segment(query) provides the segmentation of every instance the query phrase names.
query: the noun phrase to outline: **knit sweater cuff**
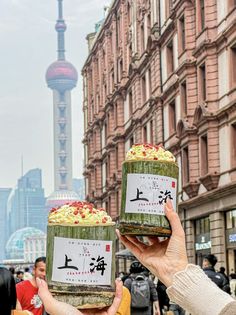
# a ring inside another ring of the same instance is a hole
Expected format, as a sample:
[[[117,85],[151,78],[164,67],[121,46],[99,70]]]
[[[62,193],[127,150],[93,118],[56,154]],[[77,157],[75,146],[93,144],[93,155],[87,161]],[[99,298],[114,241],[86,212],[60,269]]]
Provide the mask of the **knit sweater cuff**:
[[[178,272],[174,275],[172,287],[171,285],[167,290],[167,293],[171,301],[172,301],[179,305],[186,310],[192,314],[204,315],[205,314],[211,314],[218,315],[225,305],[232,301],[233,301],[232,297],[221,290],[217,287],[215,283],[210,280],[205,274],[199,266],[188,264],[185,270]]]

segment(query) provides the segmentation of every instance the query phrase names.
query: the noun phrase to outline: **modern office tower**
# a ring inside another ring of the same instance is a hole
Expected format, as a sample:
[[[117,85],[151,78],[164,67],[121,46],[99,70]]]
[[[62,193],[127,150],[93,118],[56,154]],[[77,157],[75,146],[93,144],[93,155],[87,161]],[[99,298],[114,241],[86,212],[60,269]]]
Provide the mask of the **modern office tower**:
[[[26,227],[34,227],[45,232],[46,228],[45,203],[44,189],[42,187],[42,175],[40,169],[36,168],[29,171],[23,176],[18,180],[16,188],[12,190],[9,196],[7,206],[8,237],[17,230]]]
[[[73,190],[77,193],[79,200],[85,200],[85,183],[84,178],[74,178],[72,182],[73,184]]]
[[[48,86],[53,92],[53,112],[54,144],[54,191],[47,200],[47,206],[51,207],[59,205],[71,200],[76,200],[78,197],[72,188],[72,144],[71,121],[71,91],[76,85],[78,76],[75,68],[72,64],[65,60],[65,52],[64,33],[66,30],[66,25],[63,16],[62,0],[58,0],[58,19],[55,28],[57,32],[57,60],[50,65],[46,73],[46,79]]]
[[[0,262],[5,259],[5,246],[7,238],[7,223],[6,225],[7,219],[7,202],[11,189],[9,188],[0,188],[0,229],[1,233],[0,244]]]

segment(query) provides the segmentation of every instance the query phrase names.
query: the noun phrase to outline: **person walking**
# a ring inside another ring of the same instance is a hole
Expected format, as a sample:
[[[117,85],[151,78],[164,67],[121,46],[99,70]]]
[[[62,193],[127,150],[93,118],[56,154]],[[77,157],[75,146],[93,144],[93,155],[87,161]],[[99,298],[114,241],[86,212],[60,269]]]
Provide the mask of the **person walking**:
[[[40,278],[44,280],[46,275],[46,257],[43,256],[36,259],[35,262],[33,270],[33,275],[32,279],[28,280],[25,280],[21,282],[16,285],[17,297],[17,302],[16,309],[21,310],[26,310],[30,311],[35,315],[43,315],[44,311],[43,303],[42,302],[38,294],[38,288],[36,282],[36,277]]]
[[[229,285],[225,277],[220,273],[215,271],[215,266],[217,262],[217,258],[216,256],[212,254],[208,254],[203,257],[203,261],[202,266],[203,270],[208,277],[220,288],[224,291],[228,293],[229,289]]]
[[[147,274],[147,269],[138,261],[133,261],[130,266],[130,276],[125,280],[124,285],[130,291],[131,297],[131,315],[151,315],[152,313],[156,315],[160,315],[159,305],[157,292],[153,281],[148,278]]]
[[[11,271],[3,267],[0,267],[0,314],[5,315],[32,315],[32,313],[28,311],[17,311],[15,310],[16,304],[16,295],[15,280],[13,275]]]
[[[230,273],[230,284],[229,282],[231,292],[231,296],[235,299],[236,299],[236,273],[232,273],[231,275]]]

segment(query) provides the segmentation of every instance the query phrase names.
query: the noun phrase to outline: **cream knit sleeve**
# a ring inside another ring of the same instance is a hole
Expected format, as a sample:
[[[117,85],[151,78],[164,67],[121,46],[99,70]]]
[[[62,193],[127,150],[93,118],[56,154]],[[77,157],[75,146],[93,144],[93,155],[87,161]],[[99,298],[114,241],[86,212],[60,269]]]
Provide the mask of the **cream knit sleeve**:
[[[189,264],[185,270],[179,272],[174,275],[173,284],[167,289],[167,293],[171,301],[176,303],[193,315],[231,315],[236,314],[236,301],[228,294],[223,291],[214,284],[205,274],[200,267],[195,265]]]

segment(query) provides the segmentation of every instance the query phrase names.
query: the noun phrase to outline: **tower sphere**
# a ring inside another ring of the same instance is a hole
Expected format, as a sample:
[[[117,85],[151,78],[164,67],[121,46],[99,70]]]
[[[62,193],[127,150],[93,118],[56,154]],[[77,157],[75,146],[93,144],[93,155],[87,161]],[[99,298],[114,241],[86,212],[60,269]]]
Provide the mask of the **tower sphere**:
[[[74,66],[69,62],[65,60],[57,60],[57,61],[51,64],[48,68],[46,74],[46,80],[49,88],[59,90],[69,90],[73,89],[76,85],[78,78],[78,74]]]
[[[65,25],[64,21],[57,21],[56,25],[55,26],[56,31],[59,32],[65,32],[66,30],[66,23]]]

